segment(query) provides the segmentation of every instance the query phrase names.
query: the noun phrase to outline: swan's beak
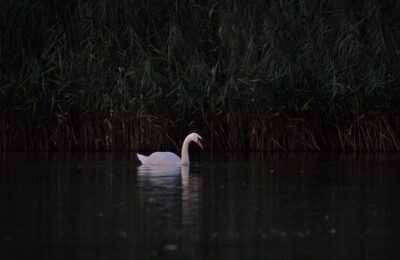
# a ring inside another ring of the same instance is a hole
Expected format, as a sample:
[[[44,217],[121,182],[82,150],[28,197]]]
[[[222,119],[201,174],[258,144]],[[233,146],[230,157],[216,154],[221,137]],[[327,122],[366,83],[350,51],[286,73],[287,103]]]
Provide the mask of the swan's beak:
[[[204,149],[202,143],[201,139],[200,141],[199,139],[196,143],[199,145],[201,149]]]

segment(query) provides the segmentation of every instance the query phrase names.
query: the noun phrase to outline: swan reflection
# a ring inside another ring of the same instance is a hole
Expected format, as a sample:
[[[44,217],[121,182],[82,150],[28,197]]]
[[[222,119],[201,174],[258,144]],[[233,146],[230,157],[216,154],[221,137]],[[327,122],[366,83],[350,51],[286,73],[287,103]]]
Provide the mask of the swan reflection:
[[[198,205],[201,187],[201,175],[191,172],[189,166],[138,166],[138,181],[141,200],[143,204],[144,208],[151,209],[151,214],[155,217],[162,220],[162,225],[163,232],[167,241],[172,244],[177,243],[180,239],[178,238],[185,238],[181,241],[185,241],[188,239],[192,241],[198,241],[199,237],[194,237],[198,232],[192,228],[198,227],[198,217],[200,209]],[[185,248],[187,242],[182,242],[181,246]]]
[[[188,181],[189,171],[189,166],[150,166],[142,165],[138,167],[138,176],[140,181],[148,182],[148,184],[158,186],[162,186],[166,189],[171,188],[177,188],[177,185],[181,186],[187,185]]]

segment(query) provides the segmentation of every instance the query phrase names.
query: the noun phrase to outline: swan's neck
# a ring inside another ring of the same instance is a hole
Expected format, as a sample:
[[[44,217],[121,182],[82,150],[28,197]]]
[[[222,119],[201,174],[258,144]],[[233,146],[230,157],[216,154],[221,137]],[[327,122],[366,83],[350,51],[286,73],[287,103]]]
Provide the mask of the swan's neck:
[[[189,147],[189,143],[191,142],[187,136],[184,141],[182,146],[181,155],[181,165],[189,165],[190,161],[189,160],[189,155],[188,151]]]

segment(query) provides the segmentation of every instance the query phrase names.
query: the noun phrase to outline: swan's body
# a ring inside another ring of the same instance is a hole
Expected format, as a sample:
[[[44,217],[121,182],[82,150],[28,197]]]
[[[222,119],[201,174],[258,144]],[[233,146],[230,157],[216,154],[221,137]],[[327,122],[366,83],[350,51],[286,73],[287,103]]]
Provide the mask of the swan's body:
[[[177,155],[171,152],[155,152],[148,156],[140,155],[142,154],[137,154],[138,159],[141,161],[142,165],[189,165],[190,161],[189,162],[189,157],[188,150],[190,142],[196,142],[202,149],[202,138],[196,133],[190,133],[185,139],[182,146],[181,154],[181,158]]]
[[[146,156],[139,154],[137,154],[138,159],[141,161],[142,165],[179,165],[181,161],[181,158],[175,154],[171,152],[155,152],[148,156]]]

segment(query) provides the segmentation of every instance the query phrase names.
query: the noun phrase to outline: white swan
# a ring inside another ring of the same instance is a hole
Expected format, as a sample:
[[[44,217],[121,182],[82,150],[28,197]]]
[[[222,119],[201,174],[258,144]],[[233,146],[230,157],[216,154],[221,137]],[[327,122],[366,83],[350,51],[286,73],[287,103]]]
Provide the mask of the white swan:
[[[189,165],[190,161],[189,162],[189,157],[188,150],[190,142],[196,142],[203,150],[202,140],[201,136],[196,133],[190,133],[184,140],[182,147],[181,154],[181,158],[177,155],[171,152],[155,152],[148,156],[145,156],[137,153],[138,158],[143,165]]]

